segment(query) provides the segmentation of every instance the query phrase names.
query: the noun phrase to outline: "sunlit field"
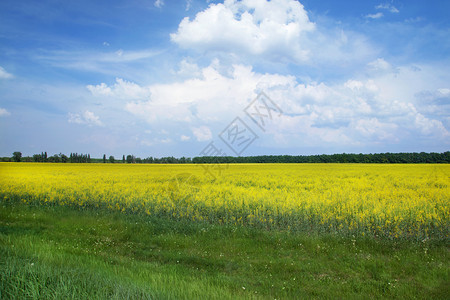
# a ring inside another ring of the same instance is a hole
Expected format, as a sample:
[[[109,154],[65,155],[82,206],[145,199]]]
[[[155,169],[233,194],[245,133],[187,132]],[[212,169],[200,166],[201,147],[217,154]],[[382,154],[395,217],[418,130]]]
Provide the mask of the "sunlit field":
[[[406,298],[447,299],[449,292],[449,181],[450,166],[446,165],[324,164],[238,164],[226,166],[205,165],[0,163],[0,299],[249,299],[348,298]],[[211,177],[205,170],[211,171],[215,178]]]
[[[102,208],[129,213],[140,213],[178,220],[205,221],[214,224],[225,224],[277,230],[323,232],[347,236],[372,236],[376,238],[401,239],[447,239],[449,235],[450,189],[450,165],[322,164],[236,164],[223,167],[221,173],[215,172],[215,179],[206,173],[204,167],[197,165],[140,165],[118,164],[27,164],[1,163],[0,190],[2,202],[19,202],[37,205],[53,205]]]

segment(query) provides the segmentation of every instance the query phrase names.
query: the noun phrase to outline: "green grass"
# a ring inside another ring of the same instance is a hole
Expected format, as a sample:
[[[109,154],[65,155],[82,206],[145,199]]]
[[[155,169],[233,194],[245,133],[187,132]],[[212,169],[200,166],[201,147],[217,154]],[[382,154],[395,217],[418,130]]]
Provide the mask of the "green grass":
[[[449,293],[450,246],[444,242],[399,242],[384,240],[343,238],[338,236],[258,230],[249,228],[174,221],[141,215],[129,215],[102,210],[80,210],[64,207],[41,207],[2,203],[0,209],[0,299],[21,299],[25,298],[56,299],[242,299],[354,298],[389,298],[448,299]]]

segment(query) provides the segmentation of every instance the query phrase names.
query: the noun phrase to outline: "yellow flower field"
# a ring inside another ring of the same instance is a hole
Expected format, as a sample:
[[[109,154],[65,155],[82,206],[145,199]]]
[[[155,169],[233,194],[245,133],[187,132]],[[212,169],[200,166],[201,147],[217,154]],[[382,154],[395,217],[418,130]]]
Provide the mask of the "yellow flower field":
[[[233,224],[263,228],[279,228],[285,230],[304,230],[314,232],[328,232],[346,235],[420,239],[429,238],[449,239],[450,187],[450,165],[395,165],[373,164],[232,164],[214,179],[206,174],[203,167],[198,165],[79,164],[17,163],[0,163],[0,195],[3,202],[16,201],[33,204],[62,205],[105,208],[127,212],[141,212],[150,215],[197,221],[206,221],[219,224]]]

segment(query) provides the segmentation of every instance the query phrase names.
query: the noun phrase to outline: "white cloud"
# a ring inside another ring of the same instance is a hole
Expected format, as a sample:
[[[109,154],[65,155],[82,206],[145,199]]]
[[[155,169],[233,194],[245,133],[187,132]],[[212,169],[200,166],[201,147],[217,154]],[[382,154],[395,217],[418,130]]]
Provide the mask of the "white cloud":
[[[339,27],[320,26],[310,21],[308,14],[300,2],[293,0],[275,0],[269,1],[241,0],[228,0],[223,3],[212,3],[204,10],[196,14],[193,19],[185,18],[179,23],[178,30],[170,35],[172,41],[181,47],[187,49],[192,49],[201,53],[224,54],[234,61],[248,63],[252,61],[256,63],[284,64],[289,63],[329,67],[333,65],[354,64],[373,56],[377,51],[364,35],[348,30],[344,30]]]
[[[427,135],[441,136],[450,137],[450,133],[449,132],[444,126],[441,121],[429,119],[419,113],[418,112],[415,116],[414,125],[419,129],[422,134]]]
[[[0,79],[10,79],[14,77],[12,74],[7,72],[4,68],[0,66]]]
[[[111,88],[106,85],[105,83],[102,83],[98,85],[88,85],[87,88],[94,96],[108,96],[113,94]]]
[[[188,77],[192,78],[193,77],[197,77],[201,75],[200,69],[197,64],[188,62],[186,59],[184,59],[180,62],[179,66],[179,70],[175,72],[178,77]]]
[[[378,12],[374,14],[370,14],[366,15],[366,18],[374,19],[378,19],[384,16],[384,14],[382,12]]]
[[[197,128],[192,128],[192,131],[198,142],[199,141],[207,141],[212,139],[212,134],[211,130],[207,127],[206,126],[202,126]]]
[[[388,3],[384,3],[386,4],[380,4],[376,6],[375,7],[376,10],[383,10],[387,11],[391,13],[399,13],[399,10],[394,6]],[[375,19],[379,19],[383,17],[384,15],[384,13],[380,12],[376,12],[378,13],[368,14],[365,16],[366,18]]]
[[[160,8],[164,5],[164,1],[162,0],[157,0],[154,2],[154,6],[158,8]]]
[[[206,10],[199,12],[193,20],[186,17],[182,20],[176,33],[171,34],[171,39],[183,48],[206,49],[225,51],[236,53],[243,51],[252,55],[264,53],[289,57],[297,61],[305,61],[308,57],[308,50],[302,43],[303,35],[308,32],[314,31],[315,25],[309,19],[304,7],[298,1],[288,0],[258,1],[245,0],[241,1],[228,0],[223,3],[211,4]]]
[[[177,82],[165,84],[156,84],[145,87],[138,86],[135,88],[149,91],[149,98],[127,101],[125,109],[133,115],[153,124],[184,124],[180,127],[190,126],[195,138],[200,141],[211,139],[213,134],[217,134],[235,117],[240,115],[249,102],[255,98],[258,91],[265,91],[285,113],[279,123],[274,124],[267,132],[264,139],[269,139],[268,146],[279,145],[293,146],[336,145],[347,146],[364,144],[399,143],[413,136],[432,137],[443,142],[449,134],[442,112],[443,107],[441,102],[448,98],[449,89],[446,87],[445,72],[436,72],[436,68],[425,66],[414,68],[407,66],[395,68],[381,58],[368,64],[372,71],[364,76],[333,84],[321,83],[301,83],[295,77],[268,73],[264,74],[253,71],[251,67],[243,65],[235,65],[230,68],[224,68],[217,60],[204,68],[192,67],[198,70],[199,75]],[[99,90],[107,90],[106,86],[100,86]]]
[[[379,71],[387,71],[392,69],[392,66],[386,61],[382,58],[379,58],[367,64],[372,70]]]
[[[448,88],[439,88],[438,91],[440,93],[444,96],[450,96],[450,89]]]
[[[157,146],[163,144],[168,144],[172,143],[172,139],[168,138],[154,138],[150,140],[146,139],[140,140],[140,144],[146,146]]]
[[[83,51],[49,51],[43,50],[33,57],[37,60],[41,61],[52,66],[75,70],[103,73],[110,75],[114,74],[123,73],[127,64],[142,62],[152,58],[162,53],[160,50],[148,49],[133,51],[120,49],[115,51],[93,51],[89,52]]]
[[[384,3],[386,4],[380,4],[375,7],[376,9],[381,10],[386,10],[392,13],[399,13],[399,10],[394,6],[388,3]]]
[[[37,56],[36,58],[51,62],[58,66],[68,66],[77,63],[82,64],[81,68],[84,67],[83,62],[84,60],[84,64],[107,63],[120,63],[133,62],[153,57],[161,52],[149,49],[134,51],[119,49],[119,50],[107,52],[102,51],[100,52],[91,52],[61,51],[48,51],[43,54]]]
[[[7,116],[9,116],[11,113],[5,109],[4,108],[0,108],[0,117]]]
[[[192,0],[186,0],[186,6],[185,10],[188,11],[190,10],[192,4]]]
[[[71,123],[82,124],[90,126],[103,126],[103,124],[100,120],[98,116],[96,116],[93,112],[86,110],[85,112],[81,114],[75,113],[69,113],[69,123]]]
[[[182,141],[186,141],[190,140],[191,137],[190,136],[182,135],[181,134],[180,140]]]
[[[146,88],[140,86],[135,83],[124,80],[120,78],[116,78],[116,83],[111,86],[106,85],[108,84],[103,83],[96,85],[87,85],[86,87],[94,96],[98,97],[107,96],[116,98],[120,99],[133,100],[141,100],[146,98],[150,96],[150,91]]]
[[[379,140],[380,141],[385,141],[396,142],[400,139],[395,135],[395,132],[398,127],[395,123],[387,122],[380,122],[377,118],[373,118],[361,119],[357,120],[350,125],[350,128],[354,129],[359,133],[365,138],[373,139],[375,142]]]
[[[131,101],[127,103],[126,108],[131,113],[142,117],[151,123],[166,120],[188,122],[192,123],[198,120],[208,123],[233,117],[238,113],[256,96],[255,87],[263,88],[267,86],[277,85],[281,86],[290,84],[294,79],[293,77],[274,74],[262,74],[254,73],[251,67],[242,65],[235,65],[230,68],[224,68],[215,60],[211,65],[200,70],[199,76],[170,84],[155,84],[148,87],[151,95],[149,99],[141,101]]]
[[[348,80],[348,81],[344,83],[344,86],[352,90],[358,90],[364,87],[364,85],[361,81],[355,80]]]

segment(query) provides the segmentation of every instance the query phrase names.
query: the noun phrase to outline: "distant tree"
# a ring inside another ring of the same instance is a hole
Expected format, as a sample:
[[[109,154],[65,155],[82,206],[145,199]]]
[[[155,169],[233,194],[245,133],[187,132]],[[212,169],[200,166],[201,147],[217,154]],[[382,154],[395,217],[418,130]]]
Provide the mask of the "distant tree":
[[[22,153],[17,151],[13,153],[13,157],[12,158],[14,162],[20,162],[22,157]]]
[[[60,155],[59,153],[60,159],[62,163],[67,163],[69,159],[65,154],[60,153]]]
[[[142,162],[147,163],[154,163],[153,158],[154,157],[149,157],[142,160],[144,161]]]
[[[106,154],[104,154],[103,157],[103,163],[106,163]]]
[[[41,162],[42,160],[42,156],[39,154],[34,154],[33,157],[33,162]]]
[[[125,157],[125,155],[123,155],[122,159],[122,163],[125,163],[126,162]]]
[[[114,163],[115,161],[115,160],[114,156],[110,156],[109,159],[110,163]]]
[[[126,159],[127,163],[132,163],[133,161],[134,160],[132,155],[127,155]]]
[[[60,161],[60,157],[56,154],[54,155],[49,157],[47,161],[53,163],[59,163]]]

